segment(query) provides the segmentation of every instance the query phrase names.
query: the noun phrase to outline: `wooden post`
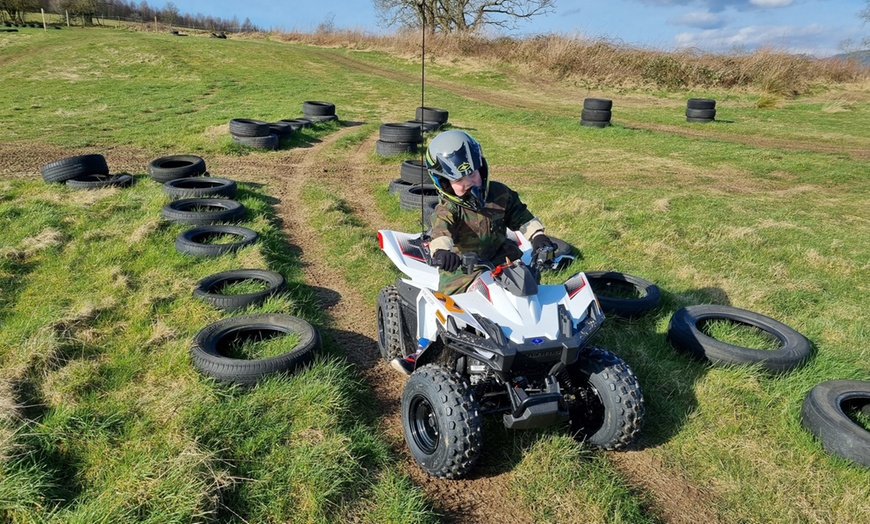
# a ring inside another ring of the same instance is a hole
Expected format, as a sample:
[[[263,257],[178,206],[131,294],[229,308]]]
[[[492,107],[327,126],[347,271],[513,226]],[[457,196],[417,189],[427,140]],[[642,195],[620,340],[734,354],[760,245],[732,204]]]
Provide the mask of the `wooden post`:
[[[154,21],[154,31],[157,32],[158,30],[158,26],[157,17],[155,14]]]
[[[47,26],[45,18],[45,13],[43,8],[40,9],[41,13],[44,31],[47,31]]]
[[[65,10],[66,20],[68,28],[70,27],[70,23],[68,10]]]

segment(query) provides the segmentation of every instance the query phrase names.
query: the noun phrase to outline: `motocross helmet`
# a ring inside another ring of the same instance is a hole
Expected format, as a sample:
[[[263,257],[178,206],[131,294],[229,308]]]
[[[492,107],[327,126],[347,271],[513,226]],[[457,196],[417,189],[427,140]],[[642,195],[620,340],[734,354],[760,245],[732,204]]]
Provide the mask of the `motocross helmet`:
[[[465,132],[457,130],[449,130],[437,135],[428,146],[425,159],[429,174],[441,198],[467,208],[478,211],[484,207],[489,182],[488,175],[488,165],[482,153],[481,146],[475,139]],[[451,182],[458,180],[473,173],[480,170],[482,184],[471,188],[461,197],[456,195],[451,186]]]

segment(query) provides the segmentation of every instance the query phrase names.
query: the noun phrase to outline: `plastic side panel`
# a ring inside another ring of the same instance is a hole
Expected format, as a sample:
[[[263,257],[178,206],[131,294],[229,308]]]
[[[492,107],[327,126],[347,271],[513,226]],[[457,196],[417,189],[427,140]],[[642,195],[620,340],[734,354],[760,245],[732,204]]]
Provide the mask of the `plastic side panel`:
[[[439,317],[445,320],[452,316],[458,328],[468,325],[482,332],[482,328],[467,309],[462,307],[452,298],[426,289],[422,289],[417,299],[418,329],[418,338],[427,338],[434,341],[437,336],[437,325]]]
[[[595,297],[587,278],[584,273],[579,273],[566,280],[565,287],[569,298],[568,303],[569,311],[571,315],[576,321],[581,319],[585,316],[589,306],[595,299]]]
[[[419,238],[419,234],[409,234],[386,230],[379,230],[383,243],[383,250],[400,271],[409,277],[416,286],[437,290],[439,282],[438,269],[427,264],[422,258],[422,253],[417,246],[410,245],[409,241]]]

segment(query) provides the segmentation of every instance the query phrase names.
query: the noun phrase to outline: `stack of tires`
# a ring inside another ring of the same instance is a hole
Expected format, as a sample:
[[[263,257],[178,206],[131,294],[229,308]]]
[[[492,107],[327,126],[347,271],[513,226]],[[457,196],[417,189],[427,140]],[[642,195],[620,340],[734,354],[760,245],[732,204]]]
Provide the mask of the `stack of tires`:
[[[712,99],[693,98],[687,100],[686,119],[687,122],[702,123],[706,123],[714,121],[716,114],[716,101]]]
[[[612,100],[600,98],[585,98],[580,121],[582,126],[596,127],[603,128],[611,125]]]
[[[431,212],[438,203],[439,195],[434,185],[430,184],[415,184],[402,189],[399,193],[399,200],[400,208],[404,210],[415,211],[423,209],[424,215]]]
[[[423,132],[421,126],[417,124],[405,122],[399,123],[389,123],[381,124],[379,139],[376,143],[376,153],[381,156],[387,157],[407,153],[415,153],[418,149],[418,145],[422,143],[423,139]]]
[[[333,103],[320,101],[305,101],[302,105],[303,114],[305,118],[313,122],[320,122],[337,121],[339,120],[336,114],[336,107]]]
[[[422,160],[414,159],[401,162],[400,177],[391,181],[389,185],[389,193],[398,195],[400,208],[404,210],[415,211],[421,211],[421,220],[423,224],[428,224],[429,218],[438,202],[438,194],[429,177],[428,172]]]
[[[279,143],[279,138],[278,134],[274,133],[272,127],[269,123],[258,120],[243,118],[235,118],[229,121],[229,131],[234,141],[244,146],[260,149],[273,150],[278,149]]]
[[[125,187],[131,185],[133,181],[132,176],[126,173],[116,174],[110,174],[108,165],[104,156],[100,154],[88,154],[78,156],[66,157],[43,165],[40,169],[41,176],[46,183],[64,183],[72,189],[97,189],[107,187]]]
[[[424,132],[429,132],[438,130],[447,123],[449,114],[447,110],[431,107],[421,106],[416,108],[415,119],[406,121],[406,123],[420,126]]]

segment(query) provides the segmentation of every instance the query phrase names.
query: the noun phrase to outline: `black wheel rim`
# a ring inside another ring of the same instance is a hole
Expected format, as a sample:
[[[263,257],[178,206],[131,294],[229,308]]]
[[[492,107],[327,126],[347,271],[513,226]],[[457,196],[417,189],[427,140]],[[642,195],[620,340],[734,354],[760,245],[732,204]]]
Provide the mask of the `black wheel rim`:
[[[415,445],[425,454],[430,455],[434,453],[438,446],[438,442],[439,430],[436,415],[429,400],[423,396],[416,394],[410,403],[408,415],[411,431],[411,435]]]
[[[575,395],[576,397],[570,411],[571,430],[575,437],[581,437],[588,438],[600,430],[604,423],[605,413],[604,405],[597,389],[590,384],[575,388]]]

